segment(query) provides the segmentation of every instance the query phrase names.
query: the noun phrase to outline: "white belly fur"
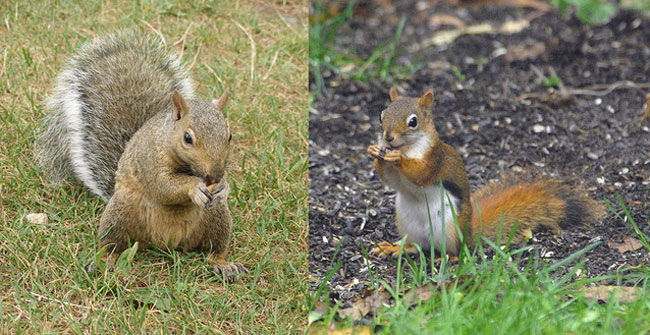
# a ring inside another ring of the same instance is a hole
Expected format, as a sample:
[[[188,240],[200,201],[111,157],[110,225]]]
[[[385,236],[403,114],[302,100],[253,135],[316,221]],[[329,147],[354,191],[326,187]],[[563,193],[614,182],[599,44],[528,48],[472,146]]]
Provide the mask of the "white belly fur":
[[[420,187],[410,182],[395,168],[387,165],[383,178],[385,183],[397,191],[396,204],[396,219],[399,231],[402,236],[407,235],[407,243],[417,243],[424,248],[431,246],[430,237],[430,227],[433,228],[434,247],[439,250],[442,248],[442,241],[446,239],[446,235],[443,231],[443,211],[444,213],[445,229],[456,229],[452,213],[452,205],[455,212],[460,201],[445,189],[444,211],[441,208],[441,194],[439,185]]]

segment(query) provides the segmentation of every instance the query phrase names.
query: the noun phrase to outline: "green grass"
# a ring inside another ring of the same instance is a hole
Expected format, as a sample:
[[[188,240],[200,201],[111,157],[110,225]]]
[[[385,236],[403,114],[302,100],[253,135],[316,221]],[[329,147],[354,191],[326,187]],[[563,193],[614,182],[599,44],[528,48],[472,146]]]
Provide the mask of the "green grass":
[[[302,333],[307,321],[303,298],[307,291],[307,90],[308,29],[306,1],[255,2],[251,1],[138,1],[79,2],[77,1],[1,2],[0,61],[0,224],[0,333],[89,334],[140,333],[273,334]],[[68,56],[86,40],[98,34],[126,28],[135,28],[163,35],[168,47],[181,54],[193,73],[199,97],[214,99],[226,88],[232,93],[227,112],[233,135],[229,169],[231,188],[229,202],[234,221],[230,259],[244,263],[251,272],[233,284],[224,283],[219,276],[211,275],[201,255],[163,250],[139,250],[125,253],[115,272],[89,276],[82,267],[96,255],[97,222],[106,204],[79,185],[51,186],[33,161],[33,144],[39,120],[44,116],[43,102],[53,89],[55,75],[62,69]],[[47,213],[50,223],[39,225],[27,223],[26,213]]]
[[[338,71],[339,56],[334,50],[332,46],[338,30],[343,22],[351,17],[355,1],[348,2],[343,12],[330,14],[322,5],[321,1],[314,1],[309,5],[311,6],[309,34],[309,67],[311,75],[316,85],[316,91],[320,93],[325,89],[322,73],[326,69]]]
[[[353,80],[360,81],[378,80],[385,81],[390,78],[397,79],[404,78],[417,70],[420,66],[416,60],[413,64],[398,64],[397,60],[402,55],[398,45],[407,18],[403,15],[395,28],[395,35],[391,40],[381,41],[367,58],[352,53],[344,52],[335,48],[336,38],[345,22],[353,17],[356,0],[343,4],[336,2],[331,2],[329,6],[324,6],[322,1],[311,1],[310,6],[309,47],[309,64],[311,78],[315,85],[314,94],[322,94],[326,89],[322,73],[326,71],[331,71]]]
[[[532,250],[530,246],[510,250],[506,241],[504,250],[496,243],[484,239],[473,253],[465,247],[457,265],[450,266],[444,258],[433,271],[427,269],[426,255],[420,253],[420,262],[414,262],[409,257],[397,259],[397,276],[395,286],[376,278],[369,267],[371,285],[379,290],[387,291],[396,302],[390,307],[382,307],[376,311],[368,329],[353,325],[353,320],[348,319],[336,321],[337,328],[354,328],[361,333],[370,329],[379,334],[568,334],[647,334],[650,330],[650,291],[646,285],[650,285],[650,268],[646,265],[633,269],[623,270],[627,274],[593,278],[587,278],[582,270],[581,256],[600,242],[595,243],[558,262],[550,263],[533,252],[524,268],[520,268],[522,253]],[[617,297],[611,296],[603,302],[585,297],[585,288],[592,284],[597,285],[603,278],[619,282],[624,279],[637,282],[641,289],[631,302],[623,302]],[[650,253],[649,238],[642,233],[619,196],[619,202],[623,215],[616,214],[613,206],[608,206],[620,220],[624,220]],[[418,301],[409,296],[408,292],[426,285],[434,287],[432,297]],[[341,306],[327,306],[325,314],[311,314],[312,320],[323,317],[325,326],[336,319],[336,312]],[[315,306],[319,300],[327,302],[326,277],[320,290],[312,298],[311,305]],[[312,325],[313,334],[319,334],[323,326],[318,323]],[[484,249],[493,249],[495,254],[492,258],[485,258]],[[335,266],[330,273],[338,271]]]
[[[597,25],[606,24],[621,9],[627,9],[636,10],[642,12],[646,12],[650,11],[650,1],[646,0],[624,0],[619,3],[605,0],[551,0],[552,5],[558,7],[562,13],[566,13],[570,7],[574,8],[576,17],[585,24],[590,25]]]

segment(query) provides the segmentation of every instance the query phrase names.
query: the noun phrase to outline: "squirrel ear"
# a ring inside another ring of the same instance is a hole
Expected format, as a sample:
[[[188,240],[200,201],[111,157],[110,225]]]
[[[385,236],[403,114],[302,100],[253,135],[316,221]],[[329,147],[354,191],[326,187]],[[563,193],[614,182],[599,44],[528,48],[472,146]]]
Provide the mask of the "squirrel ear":
[[[394,101],[399,97],[396,86],[392,86],[389,93],[391,101]]]
[[[182,96],[180,92],[176,89],[173,93],[172,97],[173,111],[173,116],[174,120],[179,120],[184,116],[185,116],[189,109],[185,100]]]
[[[226,89],[218,100],[214,100],[212,101],[214,105],[215,105],[217,109],[223,112],[223,110],[225,107],[228,101],[229,95],[228,90]]]
[[[419,105],[427,109],[431,107],[433,103],[434,94],[432,89],[428,89],[418,100],[418,105]]]

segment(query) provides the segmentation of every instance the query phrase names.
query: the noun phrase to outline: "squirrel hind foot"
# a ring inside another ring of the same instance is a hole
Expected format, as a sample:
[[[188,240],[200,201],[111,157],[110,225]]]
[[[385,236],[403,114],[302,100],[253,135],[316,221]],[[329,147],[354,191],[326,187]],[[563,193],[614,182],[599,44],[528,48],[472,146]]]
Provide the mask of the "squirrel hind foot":
[[[391,243],[386,241],[382,241],[377,244],[377,247],[371,249],[369,254],[379,258],[386,258],[390,256],[397,258],[400,254],[400,245],[395,245]],[[417,248],[412,245],[407,245],[402,248],[403,253],[413,254],[417,252]]]
[[[100,262],[105,264],[106,268],[109,272],[114,272],[115,268],[116,261],[120,254],[118,253],[114,253],[109,256],[108,257],[105,253],[101,258]],[[85,271],[89,274],[95,274],[99,272],[99,268],[95,261],[91,259],[91,261],[87,263],[84,267]]]
[[[212,270],[215,274],[223,276],[224,280],[230,283],[234,282],[238,280],[241,274],[245,274],[249,272],[244,265],[240,263],[236,262],[237,263],[227,262],[223,261],[213,265]]]

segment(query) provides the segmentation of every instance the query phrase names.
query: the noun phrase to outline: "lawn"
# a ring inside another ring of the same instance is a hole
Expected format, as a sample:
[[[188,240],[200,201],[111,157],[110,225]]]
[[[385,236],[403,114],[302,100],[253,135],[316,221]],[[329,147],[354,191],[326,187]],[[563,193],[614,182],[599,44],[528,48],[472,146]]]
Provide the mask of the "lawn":
[[[0,143],[0,327],[2,333],[100,334],[109,333],[301,334],[306,325],[307,259],[307,145],[307,61],[308,37],[306,1],[222,1],[138,1],[79,2],[77,1],[1,2],[2,24],[0,28]],[[164,37],[167,48],[181,54],[193,76],[198,97],[215,99],[227,88],[231,98],[226,110],[233,136],[229,166],[230,195],[229,203],[234,219],[230,259],[244,263],[251,272],[232,285],[211,274],[201,256],[168,250],[140,250],[115,271],[89,276],[83,266],[96,255],[97,223],[106,203],[79,185],[50,185],[32,157],[39,121],[45,115],[44,101],[53,88],[55,75],[63,68],[69,55],[87,39],[120,29],[137,29]],[[46,223],[29,223],[25,216],[31,213],[46,213],[50,220]]]

